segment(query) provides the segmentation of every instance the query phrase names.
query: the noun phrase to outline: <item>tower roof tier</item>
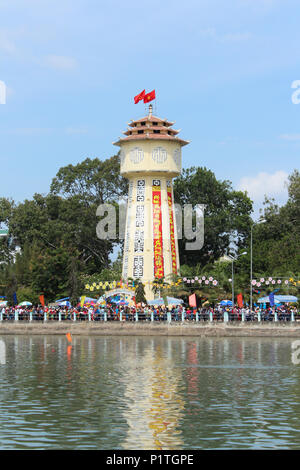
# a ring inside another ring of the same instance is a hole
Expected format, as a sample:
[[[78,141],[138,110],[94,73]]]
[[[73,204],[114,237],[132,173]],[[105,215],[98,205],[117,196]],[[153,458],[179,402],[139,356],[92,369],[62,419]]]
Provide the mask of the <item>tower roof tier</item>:
[[[128,129],[128,130],[122,133],[128,136],[131,135],[141,135],[156,134],[160,133],[165,135],[165,134],[174,136],[178,134],[179,132],[178,130],[170,129],[172,128],[167,129],[163,126],[150,126],[150,125],[143,128],[140,127],[132,129]]]
[[[112,143],[117,146],[121,146],[122,143],[129,141],[154,140],[165,140],[174,141],[183,146],[187,145],[190,142],[176,137],[180,131],[170,128],[175,122],[170,122],[166,119],[162,119],[152,115],[152,107],[150,104],[149,109],[149,115],[137,120],[133,120],[128,124],[129,128],[123,133],[126,137],[120,137],[118,141]]]
[[[175,122],[169,122],[168,120],[159,118],[149,113],[149,115],[145,117],[138,120],[131,120],[131,122],[129,124],[130,127],[134,127],[140,125],[144,122],[149,123],[160,123],[160,124],[165,126],[168,127],[172,126]]]

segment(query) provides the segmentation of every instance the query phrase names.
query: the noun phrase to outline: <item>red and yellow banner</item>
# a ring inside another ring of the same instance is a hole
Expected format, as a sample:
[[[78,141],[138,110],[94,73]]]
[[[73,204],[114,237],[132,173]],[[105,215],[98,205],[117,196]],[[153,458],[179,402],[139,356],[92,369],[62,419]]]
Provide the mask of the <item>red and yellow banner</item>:
[[[152,185],[152,196],[153,218],[153,233],[154,255],[154,278],[164,278],[164,269],[163,248],[162,225],[161,195],[161,190],[160,183],[158,180],[157,183]],[[152,182],[155,183],[156,181]]]
[[[172,270],[173,274],[177,274],[177,262],[176,251],[175,232],[174,221],[173,206],[172,187],[168,185],[167,190],[168,205],[169,211],[170,235],[171,248],[172,264]]]

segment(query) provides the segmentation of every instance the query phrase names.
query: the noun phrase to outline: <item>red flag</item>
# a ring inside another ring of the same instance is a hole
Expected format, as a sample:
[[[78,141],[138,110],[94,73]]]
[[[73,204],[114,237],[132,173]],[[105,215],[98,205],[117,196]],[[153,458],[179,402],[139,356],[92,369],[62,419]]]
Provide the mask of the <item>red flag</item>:
[[[44,307],[45,306],[44,295],[40,295],[39,299],[42,306]]]
[[[145,95],[145,88],[142,92],[134,97],[134,103],[136,104],[140,101],[144,99]]]
[[[193,294],[189,296],[189,306],[192,307],[197,307],[196,296],[196,294]]]
[[[151,91],[151,92],[146,94],[144,97],[144,103],[147,103],[155,99],[156,98],[155,94],[155,90]]]
[[[241,308],[243,307],[243,297],[241,293],[237,295],[237,299],[238,307]]]

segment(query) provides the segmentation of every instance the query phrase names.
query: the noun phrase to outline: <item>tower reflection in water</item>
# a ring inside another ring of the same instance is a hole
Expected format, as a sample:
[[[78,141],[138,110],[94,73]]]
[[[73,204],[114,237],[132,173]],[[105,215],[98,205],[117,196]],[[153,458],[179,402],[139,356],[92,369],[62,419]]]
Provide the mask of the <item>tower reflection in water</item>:
[[[142,365],[138,360],[142,355],[135,349],[139,347],[138,340],[134,343],[130,342],[126,343],[128,350],[126,350],[127,364],[127,373],[123,375],[122,380],[125,387],[125,395],[127,406],[124,415],[129,427],[127,435],[121,447],[125,449],[150,449],[157,450],[182,448],[183,442],[179,424],[183,414],[184,405],[178,385],[182,382],[181,371],[180,367],[174,367],[172,356],[171,340],[168,340],[168,346],[154,339],[149,341],[148,346],[144,351]]]

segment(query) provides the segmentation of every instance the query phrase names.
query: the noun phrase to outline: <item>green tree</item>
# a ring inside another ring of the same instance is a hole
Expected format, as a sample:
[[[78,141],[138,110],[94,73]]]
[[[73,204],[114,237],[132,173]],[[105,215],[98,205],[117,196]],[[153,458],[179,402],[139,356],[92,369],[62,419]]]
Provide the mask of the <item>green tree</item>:
[[[190,204],[194,207],[198,204],[205,205],[204,218],[204,245],[201,250],[193,251],[189,251],[185,250],[185,238],[179,241],[179,247],[181,264],[186,264],[190,266],[194,266],[200,263],[203,266],[210,262],[216,260],[230,249],[230,244],[234,243],[237,249],[243,247],[247,242],[249,227],[251,222],[252,202],[244,192],[233,190],[231,182],[227,180],[221,181],[217,179],[213,172],[205,168],[195,167],[183,170],[181,175],[175,180],[174,189],[175,201],[183,207],[186,204]]]
[[[145,295],[144,285],[139,279],[136,287],[135,290],[135,295],[136,303],[147,303]]]
[[[50,190],[54,194],[59,194],[64,197],[77,196],[88,205],[96,203],[98,204],[115,201],[121,197],[127,195],[127,180],[120,175],[120,163],[119,154],[103,161],[97,158],[93,159],[88,158],[76,165],[70,165],[61,168],[52,182]]]

